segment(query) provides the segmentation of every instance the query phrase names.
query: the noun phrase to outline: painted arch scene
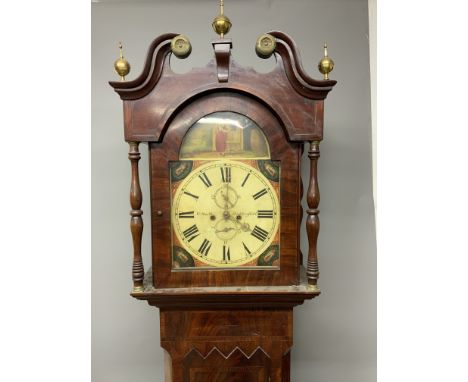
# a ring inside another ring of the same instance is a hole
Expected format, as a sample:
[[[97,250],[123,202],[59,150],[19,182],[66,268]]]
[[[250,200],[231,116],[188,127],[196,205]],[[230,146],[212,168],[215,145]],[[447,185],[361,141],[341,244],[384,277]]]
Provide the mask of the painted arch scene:
[[[241,114],[233,112],[224,111],[210,114],[197,121],[188,131],[182,143],[179,155],[180,159],[208,159],[223,158],[246,159],[266,159],[270,158],[269,146],[266,138],[263,132],[257,124],[251,119]]]

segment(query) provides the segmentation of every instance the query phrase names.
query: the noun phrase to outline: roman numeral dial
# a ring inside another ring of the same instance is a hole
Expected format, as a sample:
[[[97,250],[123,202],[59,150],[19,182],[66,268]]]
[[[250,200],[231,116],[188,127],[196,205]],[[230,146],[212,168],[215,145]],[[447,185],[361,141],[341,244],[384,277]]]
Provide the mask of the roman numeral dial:
[[[202,255],[207,256],[211,248],[212,243],[208,240],[206,239],[205,238],[199,248],[199,251]]]
[[[257,215],[258,218],[269,218],[269,219],[273,218],[274,211],[272,210],[258,210]]]
[[[211,181],[209,179],[206,174],[206,173],[202,172],[199,176],[200,179],[207,188],[211,187],[212,185]]]
[[[255,226],[251,233],[251,235],[261,241],[265,241],[267,239],[268,235],[268,231],[267,231],[264,229],[257,226]]]
[[[185,239],[189,242],[198,237],[199,233],[199,231],[196,225],[195,224],[186,229],[182,232]]]
[[[268,179],[253,160],[247,161],[224,159],[195,163],[191,171],[183,180],[171,182],[171,232],[173,246],[182,248],[186,254],[192,257],[196,267],[212,267],[229,268],[246,266],[255,267],[260,256],[268,251],[272,245],[280,246],[279,237],[280,204],[278,199],[280,184]]]
[[[267,194],[268,192],[266,188],[264,188],[257,192],[253,195],[252,196],[254,200],[256,200]]]
[[[188,211],[186,212],[179,212],[179,218],[189,218],[193,219],[194,217],[194,211]]]
[[[221,172],[221,176],[222,182],[230,183],[231,181],[231,167],[225,166],[224,166],[220,168]]]
[[[223,261],[227,261],[226,262],[230,261],[230,251],[229,247],[228,247],[225,245],[223,245]]]

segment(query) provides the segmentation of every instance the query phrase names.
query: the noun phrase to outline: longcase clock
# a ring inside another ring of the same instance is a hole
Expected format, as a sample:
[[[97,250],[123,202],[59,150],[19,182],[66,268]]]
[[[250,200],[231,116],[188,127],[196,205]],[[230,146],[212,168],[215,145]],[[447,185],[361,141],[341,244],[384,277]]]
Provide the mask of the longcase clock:
[[[134,248],[132,296],[160,309],[161,345],[166,353],[166,381],[182,382],[289,381],[292,340],[293,307],[320,294],[318,287],[317,237],[319,232],[317,166],[323,134],[324,100],[337,81],[327,79],[334,63],[326,54],[318,66],[326,79],[316,80],[307,75],[301,65],[298,50],[290,37],[275,30],[259,37],[255,46],[260,58],[276,57],[276,65],[273,71],[264,74],[240,66],[231,58],[232,40],[224,38],[231,25],[222,10],[212,25],[221,37],[212,42],[214,57],[207,65],[184,74],[175,74],[170,67],[170,57],[187,58],[192,48],[186,36],[170,33],[157,37],[150,45],[143,71],[134,81],[124,81],[130,67],[122,55],[115,66],[123,81],[109,83],[123,100],[125,137],[130,146],[131,176],[131,230]],[[145,273],[141,253],[141,241],[143,229],[142,193],[139,183],[140,142],[146,142],[149,148],[151,219],[152,264]],[[309,248],[304,260],[300,250],[300,230],[304,220],[301,204],[304,181],[307,186],[306,224]],[[310,162],[310,178],[301,180],[300,167],[305,142]]]

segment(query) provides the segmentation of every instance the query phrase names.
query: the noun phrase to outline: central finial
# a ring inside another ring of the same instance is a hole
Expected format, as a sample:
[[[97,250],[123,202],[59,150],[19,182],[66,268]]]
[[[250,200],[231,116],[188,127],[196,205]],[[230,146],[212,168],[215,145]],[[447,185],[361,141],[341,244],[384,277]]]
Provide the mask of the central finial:
[[[222,38],[224,38],[224,35],[228,33],[232,25],[228,17],[224,15],[224,0],[220,0],[220,14],[216,17],[215,18],[212,24],[212,26],[215,32]]]

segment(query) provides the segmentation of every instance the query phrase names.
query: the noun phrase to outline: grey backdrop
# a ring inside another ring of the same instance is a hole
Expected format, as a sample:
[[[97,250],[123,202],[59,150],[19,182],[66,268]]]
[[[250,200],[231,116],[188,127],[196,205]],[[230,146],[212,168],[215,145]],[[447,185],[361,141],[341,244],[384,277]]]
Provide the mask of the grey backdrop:
[[[321,228],[319,243],[320,286],[323,292],[320,297],[295,309],[294,330],[294,346],[292,354],[292,382],[370,382],[376,380],[376,253],[371,173],[371,143],[367,0],[298,0],[290,1],[260,0],[256,1],[226,0],[226,12],[234,24],[229,36],[234,42],[233,56],[240,63],[264,72],[273,66],[273,59],[263,61],[257,58],[252,47],[260,34],[273,29],[282,30],[294,38],[301,52],[304,67],[313,77],[320,78],[316,66],[322,55],[322,42],[328,42],[330,54],[336,65],[331,77],[339,82],[326,100],[325,115],[325,138],[321,146],[321,158],[319,162],[319,180],[321,192]],[[211,39],[215,37],[211,27],[212,18],[217,14],[217,0],[111,1],[92,3],[92,382],[163,382],[163,353],[159,345],[159,317],[158,310],[130,297],[132,248],[129,227],[129,190],[130,166],[127,157],[128,146],[123,139],[122,101],[106,82],[117,78],[112,65],[118,54],[117,41],[123,40],[125,55],[132,65],[129,80],[140,74],[149,44],[158,35],[168,32],[185,33],[192,41],[193,51],[188,60],[174,60],[175,71],[187,71],[193,66],[204,66],[212,56]],[[145,265],[149,265],[150,255],[147,150],[143,144],[140,164],[145,228],[143,248]],[[301,243],[304,251],[308,248],[304,229]],[[309,168],[307,159],[303,166],[303,175],[307,176]]]

